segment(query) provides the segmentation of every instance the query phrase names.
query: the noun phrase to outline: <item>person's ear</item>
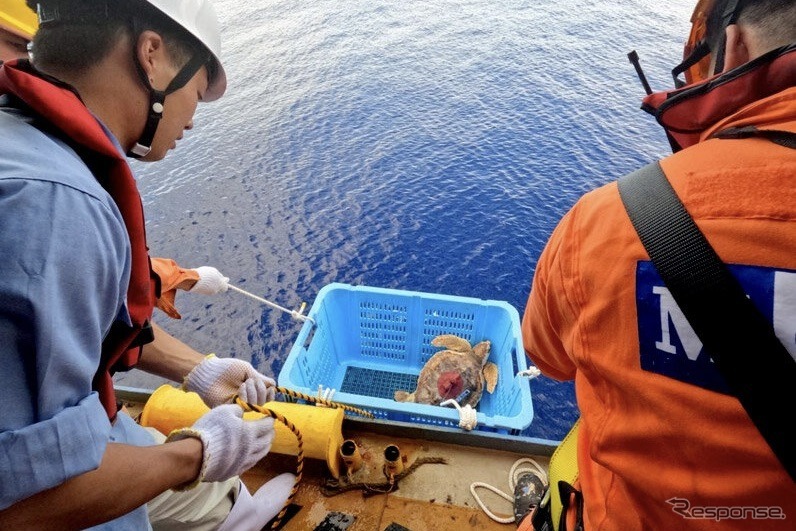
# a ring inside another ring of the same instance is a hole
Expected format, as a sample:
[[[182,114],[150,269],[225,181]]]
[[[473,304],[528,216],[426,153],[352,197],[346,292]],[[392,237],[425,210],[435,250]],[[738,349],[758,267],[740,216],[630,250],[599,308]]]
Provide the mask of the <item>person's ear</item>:
[[[157,75],[162,67],[164,63],[168,61],[165,51],[164,43],[162,37],[157,33],[150,30],[146,30],[140,34],[136,43],[136,55],[139,62],[151,85],[155,88]]]
[[[727,71],[737,67],[749,61],[751,58],[748,42],[749,35],[747,31],[737,24],[730,24],[725,31],[726,36],[723,71]]]

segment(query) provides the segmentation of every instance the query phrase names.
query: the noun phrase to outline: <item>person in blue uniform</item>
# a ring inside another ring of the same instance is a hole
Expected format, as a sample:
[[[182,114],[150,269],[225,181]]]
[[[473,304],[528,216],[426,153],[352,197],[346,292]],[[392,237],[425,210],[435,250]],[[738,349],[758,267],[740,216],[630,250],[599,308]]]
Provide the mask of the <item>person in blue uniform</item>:
[[[33,41],[33,63],[14,59],[0,66],[0,306],[0,399],[5,406],[0,411],[0,529],[62,529],[67,528],[150,529],[146,503],[174,490],[199,493],[218,486],[218,503],[196,508],[192,528],[259,529],[280,509],[292,485],[293,475],[278,476],[251,498],[237,477],[267,454],[274,435],[273,420],[243,421],[241,408],[228,402],[236,395],[260,404],[273,398],[274,383],[241,360],[204,356],[150,322],[158,292],[147,251],[141,202],[126,156],[152,161],[161,160],[191,126],[197,102],[219,99],[226,87],[216,15],[209,0],[135,0],[111,6],[103,0],[46,0],[36,3],[40,28]],[[173,379],[199,394],[212,409],[191,427],[173,433],[160,445],[116,405],[111,377],[115,371],[133,366]]]

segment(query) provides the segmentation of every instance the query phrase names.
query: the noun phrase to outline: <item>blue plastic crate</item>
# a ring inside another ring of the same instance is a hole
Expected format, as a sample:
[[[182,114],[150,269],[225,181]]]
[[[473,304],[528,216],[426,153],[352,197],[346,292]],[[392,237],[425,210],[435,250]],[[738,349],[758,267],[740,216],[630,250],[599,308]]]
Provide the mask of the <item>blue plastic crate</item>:
[[[319,385],[336,390],[333,400],[371,411],[377,418],[458,428],[459,416],[456,408],[397,402],[392,398],[395,390],[414,391],[419,372],[431,356],[440,350],[429,343],[439,334],[456,334],[473,344],[486,339],[491,341],[489,360],[499,366],[499,379],[494,393],[484,392],[478,406],[478,430],[506,433],[517,433],[530,425],[534,416],[528,379],[515,375],[528,367],[522,345],[519,317],[516,309],[506,302],[334,283],[321,289],[309,313],[315,324],[305,322],[278,376],[278,385],[315,397]]]

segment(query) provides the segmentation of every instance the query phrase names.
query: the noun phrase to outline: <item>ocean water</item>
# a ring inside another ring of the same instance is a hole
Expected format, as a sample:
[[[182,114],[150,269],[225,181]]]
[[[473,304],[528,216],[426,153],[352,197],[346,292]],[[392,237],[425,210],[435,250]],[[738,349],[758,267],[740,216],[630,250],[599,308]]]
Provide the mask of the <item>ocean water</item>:
[[[680,58],[694,1],[472,0],[405,1],[215,0],[222,27],[223,57],[229,81],[227,94],[217,102],[199,105],[193,128],[166,160],[155,164],[134,163],[148,219],[148,239],[153,255],[172,257],[185,266],[214,265],[236,285],[291,309],[312,301],[325,284],[337,282],[503,300],[523,311],[537,259],[554,225],[580,195],[670,152],[662,130],[639,108],[643,90],[625,54],[636,48],[653,89],[671,88],[670,69]],[[263,373],[276,377],[300,328],[299,322],[233,292],[211,297],[180,293],[176,301],[183,320],[156,319],[163,327],[201,351],[251,360]],[[536,417],[524,435],[560,440],[577,415],[573,386],[542,377],[530,382]],[[134,371],[116,378],[123,385],[156,386],[160,381]]]

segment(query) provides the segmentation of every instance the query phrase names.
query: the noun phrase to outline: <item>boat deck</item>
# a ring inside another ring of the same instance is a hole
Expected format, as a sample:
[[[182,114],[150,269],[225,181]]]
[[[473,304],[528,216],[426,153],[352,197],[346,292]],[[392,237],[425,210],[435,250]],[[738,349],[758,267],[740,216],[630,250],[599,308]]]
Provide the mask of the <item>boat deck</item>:
[[[494,521],[481,510],[470,492],[470,485],[476,482],[487,483],[505,492],[509,491],[509,473],[514,463],[521,457],[532,457],[546,470],[549,457],[537,455],[522,455],[514,452],[409,438],[404,438],[350,430],[346,435],[356,441],[364,451],[362,468],[351,476],[353,483],[377,484],[371,489],[354,489],[331,496],[324,494],[324,486],[331,477],[324,461],[306,458],[302,482],[293,503],[302,507],[284,526],[284,530],[345,529],[352,531],[382,531],[386,530],[437,531],[457,529],[506,530],[507,526]],[[399,481],[396,488],[390,490],[383,472],[383,447],[396,444],[407,459],[405,467],[411,466],[418,458],[443,458],[445,463],[424,463]],[[245,483],[253,490],[275,475],[284,472],[295,472],[296,460],[294,456],[271,454],[243,476]],[[512,510],[512,504],[486,489],[478,489],[480,497],[493,513],[508,517]],[[349,527],[323,527],[322,523],[335,520],[336,512],[354,519]],[[347,485],[343,476],[339,484]]]
[[[480,508],[470,492],[471,483],[485,483],[509,494],[509,475],[513,465],[521,458],[531,458],[546,470],[556,442],[527,438],[507,437],[499,434],[435,428],[385,421],[356,420],[346,418],[342,427],[344,438],[354,440],[362,451],[362,466],[347,479],[344,465],[339,461],[341,476],[337,483],[339,489],[330,488],[332,475],[325,460],[305,457],[300,486],[280,529],[287,531],[442,531],[476,529],[487,531],[513,529],[513,525],[502,524],[493,520]],[[272,452],[242,477],[252,493],[272,477],[284,472],[296,473],[297,461],[295,455]],[[413,469],[391,488],[384,473],[384,447],[396,445],[404,457],[404,470]],[[507,517],[512,514],[512,504],[487,489],[478,488],[479,495],[488,508],[498,516]],[[142,406],[141,400],[129,400],[125,401],[134,416]],[[359,486],[347,490],[351,483]]]

